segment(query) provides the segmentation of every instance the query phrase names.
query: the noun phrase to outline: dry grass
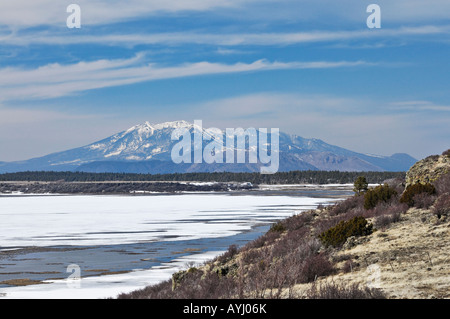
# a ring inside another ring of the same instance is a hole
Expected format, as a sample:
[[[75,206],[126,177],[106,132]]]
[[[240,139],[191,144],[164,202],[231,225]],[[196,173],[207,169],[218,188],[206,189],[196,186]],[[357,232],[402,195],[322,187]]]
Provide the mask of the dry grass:
[[[337,256],[344,256],[346,260],[337,265],[343,270],[338,274],[319,279],[317,283],[327,283],[332,282],[349,285],[357,284],[363,287],[367,286],[381,289],[388,298],[411,299],[450,298],[450,222],[439,220],[428,210],[412,208],[403,216],[400,221],[383,230],[379,230],[368,237],[368,241],[350,249],[338,251]],[[295,288],[299,291],[304,291],[309,288],[304,285],[299,285]],[[349,259],[353,266],[348,272]],[[347,266],[347,272],[344,271]]]
[[[15,286],[24,286],[37,284],[41,284],[44,282],[37,280],[32,280],[28,278],[24,278],[22,279],[15,279],[7,280],[0,282],[0,284]]]

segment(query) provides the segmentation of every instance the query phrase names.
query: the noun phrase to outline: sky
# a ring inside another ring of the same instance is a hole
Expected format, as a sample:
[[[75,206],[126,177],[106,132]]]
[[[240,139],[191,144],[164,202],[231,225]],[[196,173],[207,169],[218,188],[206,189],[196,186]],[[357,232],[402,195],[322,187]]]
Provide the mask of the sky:
[[[418,159],[450,149],[450,1],[446,0],[340,0],[145,0],[114,1],[110,0],[0,0],[0,161],[23,160],[86,145],[147,121],[153,124],[179,120],[203,120],[203,127],[234,128],[279,128],[282,132],[313,138],[358,152],[388,156],[397,153],[407,153]],[[69,28],[67,19],[74,13],[66,10],[71,3],[80,7],[80,28]],[[372,3],[380,7],[380,28],[369,28],[367,21],[373,12],[366,9]]]

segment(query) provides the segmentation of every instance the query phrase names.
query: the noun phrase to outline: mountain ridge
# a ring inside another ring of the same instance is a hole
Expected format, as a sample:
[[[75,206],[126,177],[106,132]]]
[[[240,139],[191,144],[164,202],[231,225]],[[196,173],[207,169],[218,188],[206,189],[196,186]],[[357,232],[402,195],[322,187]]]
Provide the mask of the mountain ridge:
[[[191,136],[197,133],[214,137],[214,128],[204,128],[196,123],[180,120],[155,124],[146,121],[98,141],[87,145],[22,161],[10,162],[0,162],[0,173],[43,170],[54,171],[76,171],[99,172],[122,172],[161,173],[184,172],[214,172],[218,171],[243,172],[256,172],[264,165],[260,163],[181,163],[182,165],[173,163],[171,156],[172,147],[180,141],[171,139],[172,131],[180,128],[188,130]],[[309,139],[280,132],[279,137],[279,171],[302,170],[373,171],[407,171],[417,160],[407,154],[397,153],[391,156],[369,155],[356,152],[313,138]],[[201,141],[201,146],[192,139],[192,149],[203,151],[209,141]],[[245,134],[249,131],[243,130],[235,134]],[[249,151],[248,146],[244,151],[248,155]],[[255,130],[258,137],[260,132]],[[233,145],[234,151],[238,148]]]

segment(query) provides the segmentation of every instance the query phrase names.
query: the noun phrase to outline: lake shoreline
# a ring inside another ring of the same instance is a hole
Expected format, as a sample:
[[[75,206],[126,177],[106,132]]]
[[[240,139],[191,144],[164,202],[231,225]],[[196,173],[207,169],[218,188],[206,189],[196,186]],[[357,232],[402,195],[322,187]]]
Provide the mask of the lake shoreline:
[[[211,251],[226,251],[229,246],[233,244],[240,245],[256,238],[269,229],[269,225],[257,225],[249,230],[229,237],[207,238],[188,240],[141,243],[118,245],[86,246],[18,247],[0,251],[0,288],[5,288],[35,284],[44,284],[49,281],[66,279],[70,275],[67,271],[67,267],[72,264],[78,264],[81,268],[81,278],[87,277],[102,276],[135,271],[139,269],[149,269],[170,263],[174,260]],[[21,270],[18,266],[20,262],[35,261],[43,260],[46,262],[35,266],[40,268],[29,271]],[[86,257],[95,255],[95,260]],[[59,262],[63,258],[69,262]]]
[[[36,290],[36,297],[53,298],[50,287],[61,286],[71,274],[67,270],[68,265],[75,264],[80,266],[81,274],[81,284],[96,281],[101,282],[114,281],[119,285],[126,282],[124,277],[147,273],[162,273],[163,278],[153,279],[153,283],[143,283],[136,279],[135,287],[125,288],[120,293],[136,289],[141,285],[149,285],[170,277],[171,273],[183,268],[194,260],[205,262],[226,251],[230,245],[242,245],[258,237],[267,231],[272,223],[298,211],[303,211],[312,207],[311,204],[302,204],[298,207],[286,205],[286,200],[278,200],[277,207],[267,207],[269,214],[274,209],[284,211],[280,216],[260,221],[248,229],[243,229],[230,236],[203,238],[189,240],[166,237],[162,242],[120,244],[116,245],[89,245],[85,246],[49,245],[42,247],[21,247],[17,250],[12,250],[14,246],[4,247],[0,254],[0,294],[5,298],[16,298],[15,296],[29,296]],[[348,185],[333,185],[329,186],[319,185],[279,185],[265,189],[230,192],[208,193],[196,193],[206,199],[216,195],[222,195],[237,207],[241,207],[233,199],[246,199],[249,194],[258,203],[264,198],[266,203],[278,196],[286,196],[283,198],[308,198],[315,208],[320,203],[331,203],[351,192]],[[87,197],[71,195],[38,195],[3,195],[2,198],[20,197],[27,198],[59,198],[63,201],[65,196],[69,198],[95,198],[99,200],[107,197],[86,195]],[[218,211],[213,219],[197,220],[212,226],[228,215]],[[138,195],[122,194],[124,199],[128,198],[134,204],[134,198],[155,199],[162,195]],[[182,196],[177,198],[192,198],[188,192]],[[67,292],[76,298],[75,291]],[[113,293],[105,297],[115,297]],[[19,263],[23,264],[20,268]]]

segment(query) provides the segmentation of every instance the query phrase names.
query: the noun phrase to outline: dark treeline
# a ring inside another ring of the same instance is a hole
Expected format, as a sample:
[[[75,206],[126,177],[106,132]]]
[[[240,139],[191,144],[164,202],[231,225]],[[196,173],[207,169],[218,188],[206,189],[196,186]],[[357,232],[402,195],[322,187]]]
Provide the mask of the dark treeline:
[[[23,172],[0,174],[0,181],[31,181],[54,182],[58,181],[71,182],[115,181],[187,181],[216,182],[249,182],[255,184],[335,184],[353,183],[358,176],[364,176],[369,183],[381,183],[387,179],[396,178],[405,178],[405,172],[351,172],[329,171],[301,171],[279,172],[272,174],[219,172],[213,173],[184,173],[162,174],[144,174],[122,173],[98,173],[76,172],[31,171]]]
[[[101,194],[134,194],[157,193],[195,192],[224,192],[234,190],[248,190],[253,188],[253,185],[246,183],[201,183],[201,186],[194,183],[162,182],[164,181],[150,182],[38,182],[24,183],[19,181],[8,183],[0,182],[0,193],[7,194],[13,194],[16,192],[27,194]]]

